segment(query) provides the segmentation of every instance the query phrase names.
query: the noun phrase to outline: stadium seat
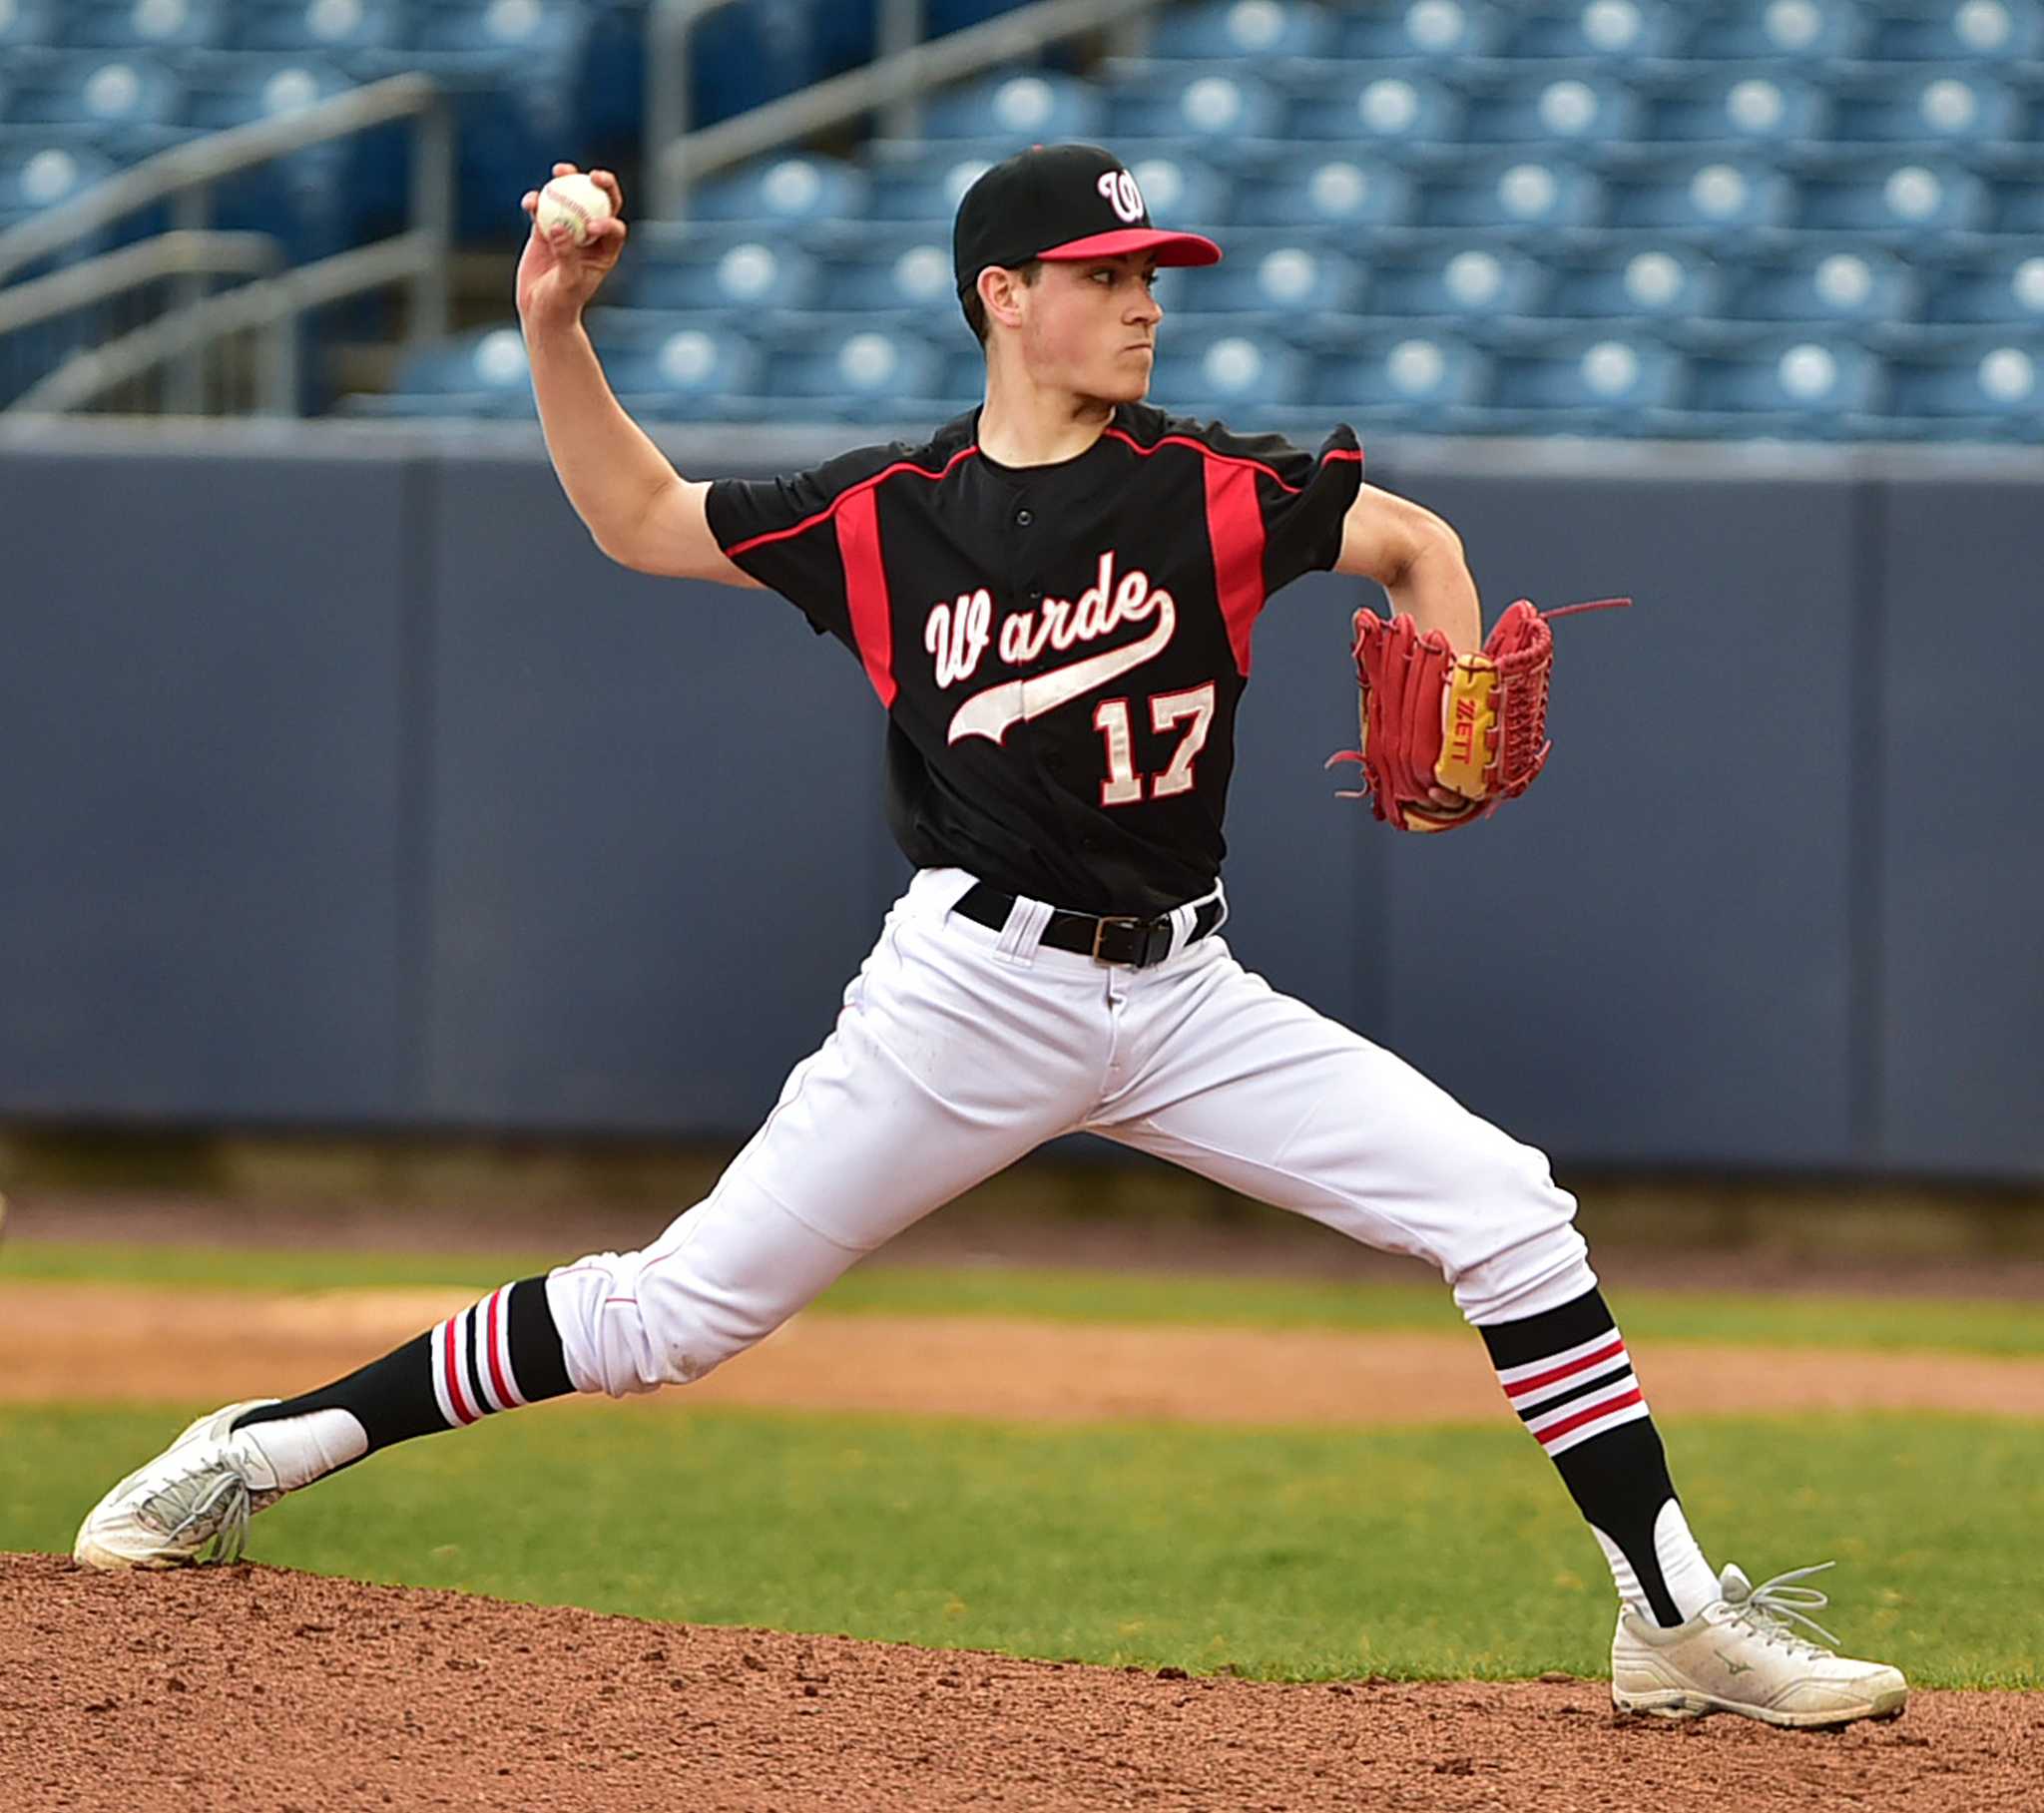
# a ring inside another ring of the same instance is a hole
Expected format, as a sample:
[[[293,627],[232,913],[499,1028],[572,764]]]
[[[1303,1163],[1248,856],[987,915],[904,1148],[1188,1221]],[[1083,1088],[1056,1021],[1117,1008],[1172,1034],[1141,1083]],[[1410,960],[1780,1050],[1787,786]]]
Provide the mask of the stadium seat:
[[[225,181],[215,196],[215,222],[225,227],[278,232],[295,258],[323,255],[351,240],[370,199],[352,177],[365,147],[338,139],[313,145]],[[353,84],[344,71],[310,58],[247,53],[207,59],[196,71],[186,119],[193,128],[217,132],[287,115],[347,91]]]
[[[1236,416],[1244,403],[1287,407],[1310,399],[1308,362],[1304,354],[1269,328],[1246,323],[1208,332],[1183,323],[1167,323],[1161,335],[1150,387],[1150,400],[1175,413]]]
[[[1983,229],[1989,221],[1990,195],[1982,180],[1960,165],[1939,158],[1847,153],[1811,153],[1798,160],[1797,179],[1798,200],[1793,224],[1802,228],[1881,235],[1886,240],[1907,241],[1938,233]]]
[[[1685,69],[1680,75],[1649,79],[1645,85],[1646,115],[1642,136],[1652,143],[1671,146],[1694,144],[1757,145],[1825,138],[1829,131],[1830,101],[1823,87],[1801,75],[1769,65],[1735,65],[1726,71]]]
[[[185,96],[183,80],[167,62],[149,53],[75,52],[29,66],[9,82],[9,126],[63,127],[70,139],[90,143],[119,162],[128,163],[182,141],[188,135],[183,126]]]
[[[1543,313],[1551,278],[1542,262],[1486,235],[1458,243],[1452,241],[1409,249],[1373,248],[1367,256],[1368,312],[1373,318],[1450,321],[1466,333],[1482,323]]]
[[[1411,177],[1385,162],[1363,158],[1331,157],[1316,160],[1310,155],[1246,170],[1237,180],[1234,218],[1268,227],[1387,227],[1410,225],[1416,206],[1416,187]]]
[[[1731,319],[1755,322],[1873,323],[1915,320],[1922,304],[1922,283],[1910,265],[1887,250],[1868,245],[1756,259],[1732,275],[1722,311]]]
[[[1983,438],[2038,438],[2044,434],[2044,337],[2034,333],[2022,338],[1984,337],[1954,345],[1893,356],[1888,367],[1888,411],[1898,417],[1969,426]]]
[[[2005,163],[1991,163],[1992,176],[1987,185],[1987,230],[1998,235],[2019,237],[2035,241],[2044,231],[2044,155],[2030,147]]]
[[[1930,3],[1894,9],[1876,23],[1865,53],[1874,58],[1916,61],[2016,62],[2044,57],[2044,8],[2034,0],[1934,0]]]
[[[720,244],[715,238],[668,257],[643,258],[631,266],[625,293],[633,306],[727,314],[739,322],[761,313],[812,307],[819,301],[820,276],[814,259],[770,233]],[[830,302],[843,307],[844,299],[832,290]]]
[[[1220,60],[1315,57],[1324,54],[1333,41],[1333,21],[1322,7],[1297,0],[1210,0],[1205,4],[1166,10],[1153,24],[1150,52],[1153,57]]]
[[[114,161],[84,143],[59,143],[57,134],[41,137],[22,133],[13,143],[0,143],[0,229],[67,203],[116,173]]]
[[[819,294],[829,307],[849,313],[881,313],[921,319],[947,319],[956,305],[950,237],[934,226],[886,229],[869,224],[861,234],[829,249],[816,268]]]
[[[1546,255],[1550,276],[1543,312],[1560,319],[1683,321],[1719,313],[1727,274],[1725,261],[1677,241],[1662,242],[1629,238],[1609,247],[1564,249]]]
[[[1879,413],[1885,395],[1881,360],[1861,346],[1839,338],[1788,338],[1771,335],[1734,348],[1698,354],[1694,362],[1693,407],[1702,412],[1751,418],[1750,433],[1850,433],[1850,417]]]
[[[1668,345],[1636,334],[1566,328],[1526,339],[1496,353],[1492,397],[1493,406],[1512,411],[1561,412],[1581,429],[1636,428],[1647,412],[1680,406],[1686,377],[1685,360]]]
[[[1168,305],[1188,315],[1234,314],[1280,315],[1295,320],[1318,313],[1358,313],[1365,284],[1365,270],[1356,257],[1328,247],[1313,234],[1248,228],[1228,236],[1222,264],[1187,272]]]
[[[1891,143],[1939,144],[1959,148],[1984,141],[2020,139],[2027,134],[2026,107],[2022,97],[2006,85],[1981,72],[1936,68],[1837,79],[1832,86],[1833,127],[1830,136],[1839,143],[1873,145]]]
[[[1318,67],[1285,86],[1290,96],[1286,130],[1289,137],[1300,140],[1341,142],[1385,149],[1458,143],[1465,137],[1466,100],[1458,90],[1437,77],[1418,72],[1371,70],[1359,73],[1351,66]]]
[[[221,0],[66,0],[59,11],[61,43],[74,48],[147,52],[160,55],[221,48],[229,39],[228,9]]]
[[[921,115],[921,133],[927,140],[945,140],[1013,137],[1018,151],[1034,143],[1094,140],[1099,134],[1104,110],[1100,90],[1091,84],[1042,71],[985,80],[944,91],[927,101]]]
[[[2044,327],[2044,254],[2028,249],[1953,259],[1938,266],[1929,277],[1929,297],[1922,313],[1926,320],[1954,323],[2023,323]]]
[[[1404,332],[1375,330],[1365,326],[1315,361],[1310,381],[1314,402],[1359,422],[1393,422],[1422,428],[1448,429],[1461,411],[1482,407],[1488,400],[1491,383],[1491,361],[1478,347],[1455,335],[1434,330]]]
[[[530,394],[530,370],[521,333],[514,327],[499,327],[467,334],[405,356],[398,366],[392,392],[415,397],[464,398]]]
[[[1480,158],[1468,164],[1428,175],[1420,194],[1418,224],[1426,227],[1478,228],[1524,235],[1602,225],[1605,202],[1599,179],[1581,167],[1552,158],[1530,155],[1523,157]]]
[[[917,141],[886,147],[887,155],[875,155],[862,179],[869,186],[856,211],[873,221],[894,224],[942,224],[947,233],[960,199],[981,174],[1016,150],[1012,140],[943,143],[924,148]]]
[[[1535,66],[1518,66],[1505,75],[1459,79],[1464,92],[1467,141],[1474,145],[1549,145],[1559,148],[1587,145],[1599,146],[1640,137],[1645,113],[1638,97],[1628,87],[1595,70],[1571,69],[1561,73]]]
[[[319,56],[349,69],[354,53],[389,49],[405,41],[411,30],[408,6],[400,0],[243,0],[232,47],[252,51]]]
[[[1333,54],[1339,58],[1365,60],[1415,59],[1460,61],[1497,54],[1506,34],[1507,14],[1503,8],[1475,0],[1412,0],[1407,4],[1393,4],[1345,10],[1336,16]]]
[[[58,0],[11,0],[10,4],[0,6],[0,52],[6,53],[6,68],[10,73],[26,65],[26,60],[45,54],[58,44]]]
[[[705,183],[692,193],[688,211],[691,218],[712,221],[777,222],[784,226],[854,220],[864,213],[868,180],[863,172],[838,160],[800,155],[763,160]]]
[[[1108,91],[1105,130],[1110,144],[1129,138],[1175,138],[1190,142],[1223,144],[1244,138],[1269,138],[1281,131],[1285,112],[1282,97],[1269,85],[1246,75],[1205,70],[1190,73],[1171,65],[1159,65],[1120,80]]]
[[[1758,228],[1781,227],[1790,222],[1796,198],[1792,184],[1777,167],[1744,154],[1684,153],[1646,158],[1621,170],[1608,168],[1603,174],[1608,200],[1607,224],[1614,228],[1644,229],[1702,239],[1738,236]]]
[[[861,417],[879,406],[923,405],[922,409],[909,408],[909,414],[927,413],[927,403],[945,394],[945,355],[923,335],[853,322],[821,337],[811,332],[771,348],[764,373],[764,395],[784,399],[829,400],[851,406],[849,413]]]
[[[635,411],[643,399],[658,397],[668,399],[667,415],[717,419],[733,399],[760,391],[765,362],[760,346],[722,321],[658,315],[634,316],[628,310],[604,310],[592,319],[591,331],[613,388]]]
[[[1867,42],[1869,22],[1855,0],[1717,0],[1692,8],[1693,20],[1678,53],[1685,58],[1757,60],[1789,59],[1824,62],[1858,56]]]
[[[1540,4],[1524,7],[1513,21],[1502,55],[1515,59],[1591,59],[1623,61],[1668,57],[1674,53],[1682,34],[1680,9],[1657,0],[1563,0],[1558,4]]]

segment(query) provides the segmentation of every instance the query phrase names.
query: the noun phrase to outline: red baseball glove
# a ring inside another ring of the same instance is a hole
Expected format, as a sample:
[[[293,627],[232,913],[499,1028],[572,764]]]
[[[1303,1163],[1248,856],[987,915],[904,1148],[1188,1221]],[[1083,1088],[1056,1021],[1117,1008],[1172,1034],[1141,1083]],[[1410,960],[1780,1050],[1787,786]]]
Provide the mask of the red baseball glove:
[[[1424,833],[1448,829],[1488,815],[1500,800],[1521,794],[1539,773],[1551,749],[1545,722],[1554,644],[1548,620],[1574,612],[1630,605],[1630,599],[1610,599],[1540,613],[1526,600],[1517,601],[1500,617],[1481,653],[1457,656],[1438,629],[1422,636],[1407,614],[1388,621],[1368,609],[1355,613],[1353,653],[1359,689],[1360,747],[1330,757],[1328,762],[1358,761],[1375,817],[1405,829]],[[1437,789],[1456,795],[1460,803],[1444,804],[1434,796]]]

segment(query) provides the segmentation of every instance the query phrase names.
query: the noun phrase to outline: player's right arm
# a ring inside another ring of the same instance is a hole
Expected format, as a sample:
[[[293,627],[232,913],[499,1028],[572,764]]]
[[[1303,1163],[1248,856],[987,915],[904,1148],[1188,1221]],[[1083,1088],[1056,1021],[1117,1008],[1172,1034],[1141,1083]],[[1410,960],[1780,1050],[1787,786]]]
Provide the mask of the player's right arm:
[[[543,433],[561,485],[600,549],[613,560],[641,572],[755,588],[760,584],[724,556],[706,520],[707,482],[686,480],[617,401],[586,331],[582,314],[622,252],[626,231],[621,189],[612,173],[596,171],[591,178],[609,193],[616,215],[591,224],[584,244],[576,245],[563,227],[548,235],[535,223],[517,272],[517,300]],[[527,216],[536,216],[537,191],[522,199]],[[575,166],[556,163],[553,175],[574,174]]]

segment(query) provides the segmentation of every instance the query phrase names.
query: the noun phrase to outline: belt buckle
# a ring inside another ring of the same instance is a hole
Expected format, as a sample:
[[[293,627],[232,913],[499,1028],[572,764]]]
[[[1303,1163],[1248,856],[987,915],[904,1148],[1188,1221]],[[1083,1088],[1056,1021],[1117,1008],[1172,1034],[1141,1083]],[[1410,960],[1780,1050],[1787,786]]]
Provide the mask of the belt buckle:
[[[1110,928],[1126,928],[1134,932],[1146,928],[1150,922],[1141,918],[1130,916],[1097,918],[1091,953],[1094,961],[1110,964],[1132,964],[1140,967],[1141,952],[1135,958],[1119,958],[1103,955],[1102,943]]]

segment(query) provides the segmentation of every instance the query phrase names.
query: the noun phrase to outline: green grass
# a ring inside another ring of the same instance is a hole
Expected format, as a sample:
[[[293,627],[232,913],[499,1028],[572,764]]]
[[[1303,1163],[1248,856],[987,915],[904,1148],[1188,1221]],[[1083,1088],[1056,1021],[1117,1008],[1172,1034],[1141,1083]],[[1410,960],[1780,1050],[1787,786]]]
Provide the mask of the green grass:
[[[258,1560],[326,1573],[675,1619],[817,1631],[1053,1657],[1277,1677],[1523,1675],[1554,1667],[1598,1674],[1608,1658],[1610,1586],[1601,1560],[1549,1465],[1512,1429],[1250,1433],[1152,1426],[1020,1427],[948,1420],[570,1405],[508,1418],[384,1454],[259,1518],[253,1548]],[[1832,1624],[1853,1651],[1898,1661],[1922,1684],[2044,1687],[2035,1604],[2034,1532],[2044,1521],[2044,1427],[1983,1420],[1866,1415],[1807,1421],[1711,1421],[1677,1431],[1672,1455],[1693,1521],[1713,1555],[1764,1574],[1834,1558]],[[85,1506],[177,1428],[172,1410],[0,1410],[0,1550],[63,1550]]]
[[[819,1312],[834,1314],[997,1314],[1070,1321],[1362,1330],[1454,1330],[1461,1324],[1446,1291],[1415,1266],[1411,1284],[1347,1284],[1047,1269],[890,1266],[883,1262],[855,1268],[818,1302]],[[1637,1290],[1618,1294],[1615,1306],[1627,1334],[1642,1343],[1676,1340],[1750,1342],[1822,1347],[1934,1348],[2002,1356],[2044,1356],[2044,1316],[2018,1302]],[[443,1284],[479,1290],[560,1263],[562,1253],[489,1256],[298,1251],[24,1241],[0,1246],[0,1280],[141,1282],[272,1291]]]

